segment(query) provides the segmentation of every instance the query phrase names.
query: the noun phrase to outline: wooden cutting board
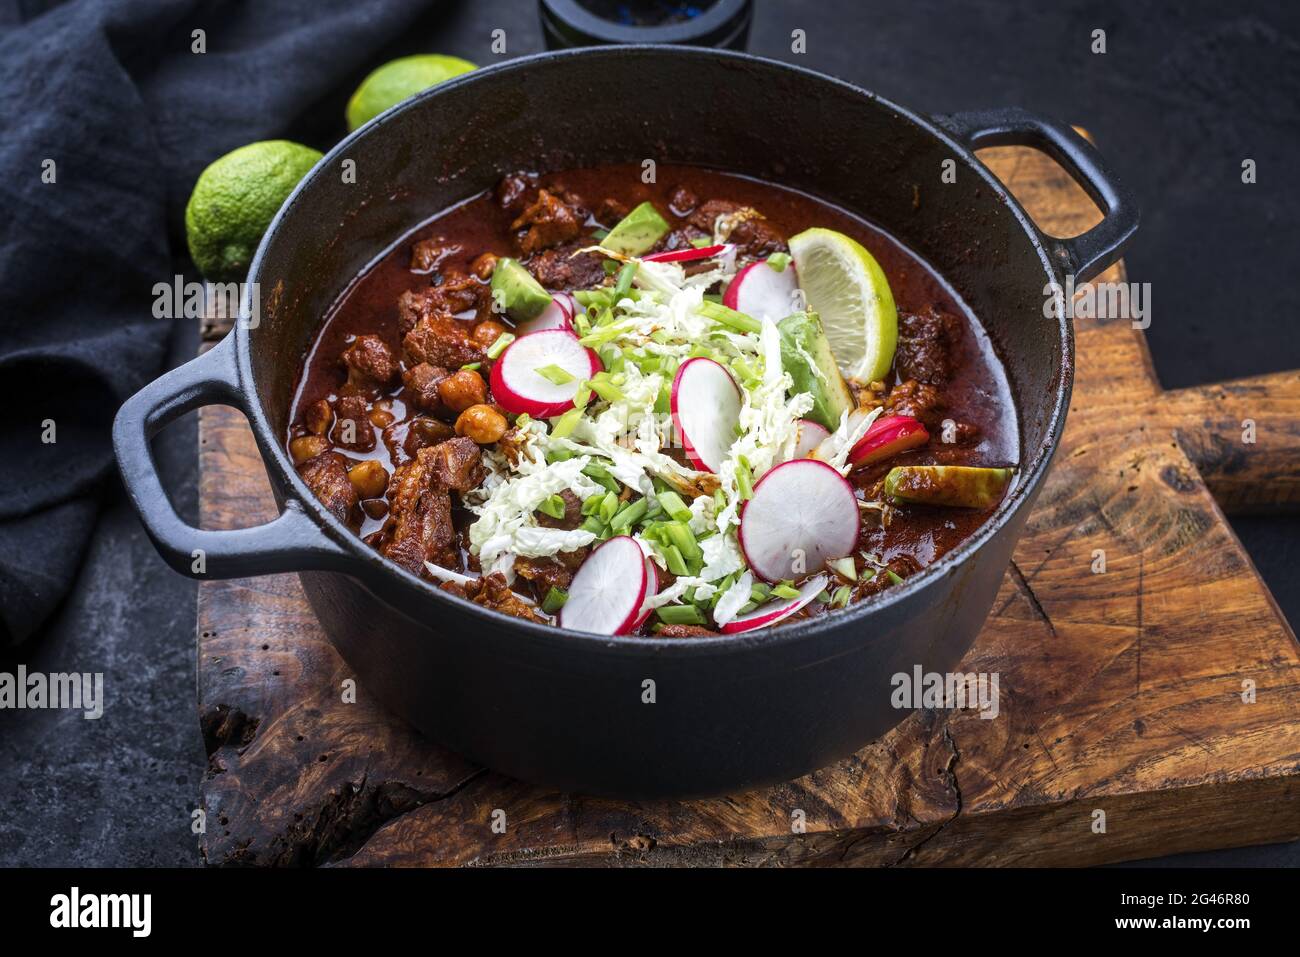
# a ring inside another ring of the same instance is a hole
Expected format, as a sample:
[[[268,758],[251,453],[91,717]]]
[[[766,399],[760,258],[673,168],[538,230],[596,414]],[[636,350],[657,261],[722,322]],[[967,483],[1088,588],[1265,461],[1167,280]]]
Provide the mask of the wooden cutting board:
[[[201,850],[213,864],[453,865],[463,864],[1084,865],[1300,837],[1300,652],[1294,637],[1223,513],[1300,504],[1300,372],[1172,392],[1160,390],[1143,335],[1125,321],[1079,321],[1076,388],[1064,440],[986,626],[960,670],[1000,673],[1000,717],[985,721],[972,711],[921,711],[850,759],[779,787],[697,802],[626,803],[544,791],[478,767],[426,740],[358,689],[356,704],[342,701],[349,670],[320,631],[294,575],[199,585],[199,717],[210,759],[201,794],[207,822]],[[201,410],[201,521],[206,528],[232,528],[272,518],[275,509],[252,436],[238,412],[218,407]],[[1049,159],[1025,148],[997,148],[981,155],[1046,231],[1067,237],[1081,232],[1100,218],[1090,201]],[[1246,419],[1254,420],[1254,443],[1242,441]],[[1124,279],[1119,266],[1103,279]]]

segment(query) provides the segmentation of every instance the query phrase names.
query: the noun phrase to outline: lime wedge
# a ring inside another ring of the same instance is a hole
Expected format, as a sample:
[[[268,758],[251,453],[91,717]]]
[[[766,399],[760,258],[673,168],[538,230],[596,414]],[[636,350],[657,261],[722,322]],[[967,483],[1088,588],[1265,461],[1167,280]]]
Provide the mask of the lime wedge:
[[[881,267],[865,248],[847,235],[824,228],[811,228],[791,238],[789,244],[800,286],[811,310],[818,313],[838,366],[845,376],[863,383],[885,379],[892,363],[897,341],[897,313],[892,293]]]

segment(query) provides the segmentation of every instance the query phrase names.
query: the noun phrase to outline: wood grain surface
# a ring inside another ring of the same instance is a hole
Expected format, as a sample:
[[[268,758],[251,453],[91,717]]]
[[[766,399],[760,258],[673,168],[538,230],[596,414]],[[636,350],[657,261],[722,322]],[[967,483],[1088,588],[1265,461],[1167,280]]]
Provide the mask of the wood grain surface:
[[[356,704],[343,703],[342,687],[351,672],[322,635],[293,576],[201,584],[199,592],[199,715],[210,759],[202,790],[208,823],[202,849],[209,863],[301,865],[926,865],[1091,864],[1300,837],[1300,650],[1220,508],[1256,511],[1300,502],[1300,375],[1289,373],[1166,393],[1156,379],[1143,335],[1127,321],[1078,321],[1078,376],[1065,438],[986,626],[960,670],[1000,674],[1000,716],[986,721],[973,711],[922,711],[850,759],[778,787],[711,800],[635,804],[546,792],[469,764],[412,731],[359,690]],[[201,411],[201,509],[204,528],[236,528],[274,516],[274,506],[252,435],[237,412],[218,406]],[[1076,235],[1099,219],[1090,201],[1050,159],[1009,146],[980,154],[1047,232]],[[1119,266],[1100,279],[1123,279]]]

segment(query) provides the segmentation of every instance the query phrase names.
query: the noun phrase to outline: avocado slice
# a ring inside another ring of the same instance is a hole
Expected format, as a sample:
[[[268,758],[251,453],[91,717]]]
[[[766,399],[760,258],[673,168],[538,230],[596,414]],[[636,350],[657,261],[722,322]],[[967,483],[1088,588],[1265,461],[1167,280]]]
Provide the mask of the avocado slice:
[[[601,246],[612,251],[631,256],[639,256],[648,251],[669,231],[670,226],[648,200],[640,204],[625,216],[601,241]]]
[[[534,318],[551,303],[552,297],[520,262],[508,257],[497,260],[492,274],[491,289],[494,309],[504,308],[512,320],[519,322]]]
[[[900,503],[987,509],[998,503],[1005,492],[1014,471],[1009,468],[928,465],[930,466],[901,466],[891,469],[884,482],[884,491],[889,498]]]
[[[793,379],[791,394],[810,393],[815,403],[806,416],[833,432],[838,428],[843,415],[854,408],[854,399],[841,374],[817,313],[813,312],[799,312],[782,319],[777,325],[780,336],[782,365]]]

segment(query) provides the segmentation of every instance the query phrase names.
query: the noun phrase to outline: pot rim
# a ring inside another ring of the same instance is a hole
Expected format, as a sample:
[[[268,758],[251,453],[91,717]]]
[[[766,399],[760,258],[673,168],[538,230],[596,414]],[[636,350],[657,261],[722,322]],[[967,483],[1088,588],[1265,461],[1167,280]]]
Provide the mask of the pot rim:
[[[236,356],[240,387],[247,397],[248,416],[266,465],[278,469],[298,501],[335,545],[342,547],[358,565],[346,571],[371,588],[372,582],[359,574],[364,569],[392,584],[405,585],[423,600],[449,603],[544,642],[636,655],[741,653],[757,646],[770,647],[809,639],[830,631],[863,624],[873,615],[906,601],[957,570],[987,544],[1026,503],[1044,479],[1061,436],[1072,389],[1074,370],[1073,326],[1064,313],[1056,318],[1062,349],[1062,362],[1055,402],[1048,417],[1044,441],[1035,450],[1029,467],[1018,466],[1016,484],[986,521],[972,535],[919,573],[867,600],[817,618],[739,634],[677,638],[650,636],[609,636],[527,621],[477,604],[446,591],[387,560],[368,546],[321,505],[293,466],[253,386],[249,323],[235,322]],[[250,290],[260,287],[259,272],[283,219],[304,201],[315,182],[362,138],[377,135],[396,117],[430,99],[498,75],[523,71],[540,62],[644,56],[705,60],[721,59],[744,65],[791,72],[812,83],[827,84],[879,103],[942,143],[989,187],[1026,233],[1044,271],[1045,281],[1064,282],[1045,245],[1044,236],[1016,199],[970,150],[930,119],[849,82],[812,69],[737,51],[661,44],[592,47],[536,53],[463,74],[402,101],[339,141],[299,182],[270,223],[251,262],[241,304],[241,315],[251,315]],[[870,640],[870,629],[862,628],[863,640]]]

